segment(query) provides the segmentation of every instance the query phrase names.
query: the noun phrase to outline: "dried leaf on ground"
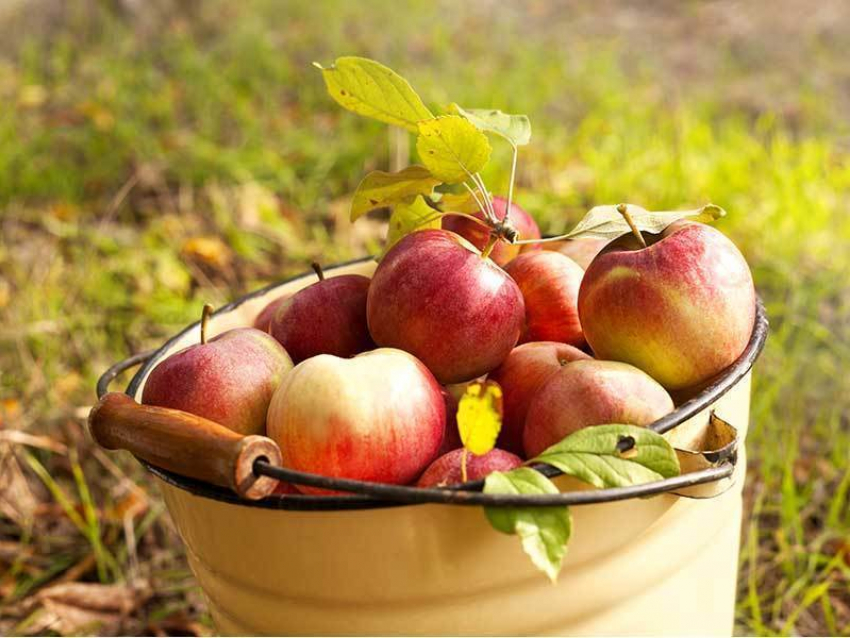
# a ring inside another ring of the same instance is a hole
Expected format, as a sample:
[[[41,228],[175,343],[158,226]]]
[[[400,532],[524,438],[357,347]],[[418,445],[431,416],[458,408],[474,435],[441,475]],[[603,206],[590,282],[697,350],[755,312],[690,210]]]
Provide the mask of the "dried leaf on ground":
[[[171,636],[175,635],[184,636],[207,636],[212,634],[209,629],[194,619],[183,610],[171,614],[161,620],[150,623],[147,628],[150,633],[157,636]]]
[[[73,582],[57,584],[40,591],[35,597],[45,611],[45,617],[39,620],[48,628],[64,636],[77,635],[82,632],[112,635],[118,634],[125,619],[147,601],[151,595],[151,586],[145,581],[140,581],[132,585],[105,585],[94,583],[83,583]]]
[[[217,237],[194,237],[189,239],[183,244],[182,249],[183,254],[190,258],[209,266],[219,269],[226,269],[232,262],[233,255],[231,250],[222,240]]]
[[[147,600],[151,594],[151,589],[148,581],[139,581],[133,585],[125,584],[117,584],[107,585],[96,583],[87,583],[77,582],[57,584],[41,590],[37,595],[37,599],[43,602],[48,600],[63,604],[101,612],[114,612],[122,614],[127,614],[132,612]]]
[[[69,605],[48,599],[43,602],[43,614],[39,619],[39,624],[41,628],[55,632],[63,636],[86,635],[119,635],[122,619],[121,615],[113,612],[101,612]]]
[[[32,521],[41,502],[24,474],[11,446],[7,443],[0,443],[0,513],[22,527],[27,527]]]

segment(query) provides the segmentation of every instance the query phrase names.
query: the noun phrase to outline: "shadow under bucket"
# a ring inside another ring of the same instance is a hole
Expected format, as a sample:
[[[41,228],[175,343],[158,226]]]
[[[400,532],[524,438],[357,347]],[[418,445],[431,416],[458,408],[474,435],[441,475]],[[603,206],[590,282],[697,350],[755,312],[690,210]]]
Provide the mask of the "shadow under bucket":
[[[594,490],[566,476],[555,477],[563,503],[575,504],[573,534],[559,579],[554,585],[530,563],[516,539],[492,530],[479,505],[462,506],[465,496],[490,497],[476,492],[438,490],[453,502],[409,503],[415,490],[398,487],[398,496],[369,494],[332,497],[288,496],[246,502],[227,490],[146,465],[157,478],[170,513],[186,545],[190,565],[203,590],[219,632],[231,635],[271,634],[578,635],[730,635],[733,629],[743,484],[746,470],[745,439],[749,415],[751,368],[764,344],[768,324],[760,304],[753,333],[744,355],[715,382],[650,427],[681,448],[705,437],[715,416],[737,428],[738,446],[703,473],[693,488],[665,481],[650,489]],[[304,275],[246,296],[213,314],[207,327],[212,335],[250,323],[270,300],[313,283],[313,275]],[[99,395],[119,371],[144,361],[125,392],[139,400],[148,374],[163,358],[199,340],[199,325],[194,323],[150,356],[137,356],[110,369],[98,385]],[[371,275],[376,264],[366,259],[325,270],[328,277],[351,273]]]

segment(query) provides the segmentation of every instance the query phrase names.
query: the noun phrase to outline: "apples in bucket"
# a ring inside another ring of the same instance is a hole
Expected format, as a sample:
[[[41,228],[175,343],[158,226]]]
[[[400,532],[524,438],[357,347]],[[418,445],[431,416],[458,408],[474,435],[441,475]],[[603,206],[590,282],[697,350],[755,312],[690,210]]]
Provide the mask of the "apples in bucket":
[[[371,280],[358,275],[328,276],[288,297],[274,300],[259,313],[254,326],[172,355],[151,372],[143,401],[198,413],[241,432],[265,433],[280,446],[283,468],[320,475],[437,490],[482,480],[485,493],[550,494],[559,491],[541,469],[545,464],[600,489],[662,480],[680,473],[676,452],[662,436],[644,427],[675,409],[669,392],[701,386],[718,375],[742,354],[754,325],[755,294],[748,266],[733,244],[709,224],[726,213],[712,204],[691,211],[653,212],[628,204],[594,207],[567,235],[542,239],[536,221],[514,201],[513,184],[519,149],[531,141],[528,117],[451,105],[433,114],[405,79],[375,61],[347,56],[321,71],[331,97],[348,110],[402,128],[414,135],[420,163],[394,173],[374,171],[363,177],[352,198],[351,221],[379,208],[390,210],[387,241]],[[557,576],[572,528],[567,506],[485,508],[494,529],[519,536],[533,563],[553,579]],[[491,156],[491,138],[509,145],[512,155],[507,192],[493,196],[480,175]],[[215,397],[216,413],[195,399],[204,387],[234,388],[228,377],[245,368],[239,405],[226,406],[230,393]],[[327,490],[295,485],[296,491],[327,499]],[[295,498],[291,485],[272,498]],[[558,241],[558,251],[537,249]]]

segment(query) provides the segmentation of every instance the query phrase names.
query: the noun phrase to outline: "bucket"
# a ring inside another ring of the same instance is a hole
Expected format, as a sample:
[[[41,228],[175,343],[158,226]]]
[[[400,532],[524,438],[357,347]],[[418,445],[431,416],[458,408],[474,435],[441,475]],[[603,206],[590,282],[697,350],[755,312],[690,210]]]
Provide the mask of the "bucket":
[[[573,505],[573,535],[556,585],[534,568],[516,538],[492,530],[478,501],[501,496],[443,489],[441,502],[405,503],[413,488],[392,488],[363,495],[273,497],[258,501],[243,500],[227,490],[145,464],[156,478],[172,518],[186,546],[189,563],[203,591],[218,632],[228,635],[390,635],[672,635],[695,634],[728,635],[732,634],[746,457],[743,445],[748,423],[752,366],[763,346],[768,326],[760,303],[751,341],[741,358],[711,385],[651,426],[677,447],[695,447],[718,418],[737,429],[737,440],[721,454],[705,455],[710,467],[646,486],[596,490],[562,475],[553,479],[563,494],[551,495]],[[269,301],[315,282],[313,275],[303,275],[248,295],[213,314],[207,328],[211,335],[249,324]],[[140,401],[146,377],[163,358],[199,340],[199,324],[193,324],[152,354],[138,355],[109,369],[98,384],[99,395],[120,371],[143,362],[125,392]],[[343,274],[372,274],[376,264],[365,259],[325,270],[327,277]]]

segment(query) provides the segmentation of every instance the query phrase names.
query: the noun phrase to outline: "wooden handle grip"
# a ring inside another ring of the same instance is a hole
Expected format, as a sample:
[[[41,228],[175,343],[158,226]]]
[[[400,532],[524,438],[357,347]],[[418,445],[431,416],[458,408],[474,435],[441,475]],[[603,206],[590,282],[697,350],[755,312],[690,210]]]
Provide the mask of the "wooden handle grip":
[[[126,450],[158,467],[183,475],[233,489],[240,496],[254,500],[263,498],[273,491],[279,481],[270,477],[254,475],[253,462],[262,457],[277,465],[281,464],[281,453],[276,443],[267,437],[255,435],[243,436],[219,424],[199,416],[173,409],[139,404],[126,394],[112,392],[105,394],[89,414],[89,429],[94,440],[104,448]]]

